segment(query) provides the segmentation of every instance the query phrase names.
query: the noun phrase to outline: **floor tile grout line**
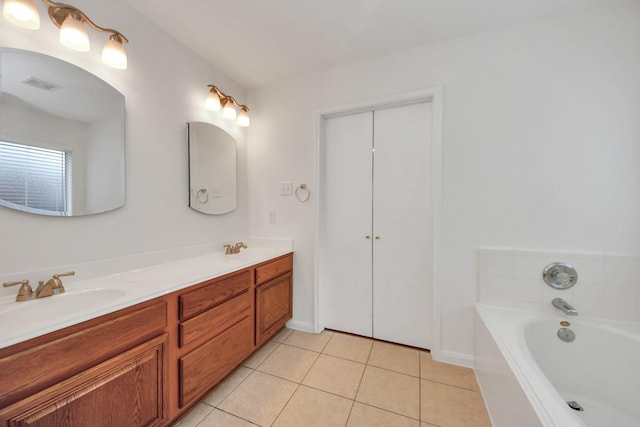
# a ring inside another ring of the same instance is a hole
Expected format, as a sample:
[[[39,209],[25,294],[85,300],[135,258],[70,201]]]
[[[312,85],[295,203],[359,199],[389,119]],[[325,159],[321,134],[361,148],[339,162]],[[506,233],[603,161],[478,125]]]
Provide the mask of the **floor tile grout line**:
[[[303,383],[305,379],[309,373],[313,368],[318,361],[321,355],[321,353],[318,353],[314,361],[309,368],[305,373],[301,380],[300,380],[299,384],[303,384]]]
[[[277,344],[275,348],[267,355],[266,354],[265,358],[254,368],[247,367],[250,369],[254,369],[255,370],[259,367],[284,343],[278,343],[275,341],[273,342]],[[245,361],[248,360],[247,358]],[[247,365],[242,365],[245,366]]]
[[[283,380],[299,385],[302,383],[288,378],[282,377],[274,374],[262,371],[256,369],[256,372],[258,372],[261,374],[266,375],[279,379]]]
[[[344,427],[346,427],[347,426],[351,416],[353,408],[355,404],[355,400],[351,400],[351,406],[349,410],[349,412],[344,423]]]
[[[464,387],[457,385],[445,382],[435,380],[427,378],[419,378],[422,380],[429,381],[433,383],[444,385],[456,388],[458,389],[472,392],[482,394],[481,391],[472,389],[470,388]]]
[[[211,411],[210,411],[199,421],[195,423],[195,427],[198,427],[212,412],[216,410],[216,408],[212,407]],[[200,401],[198,404],[194,405],[194,408],[199,405]],[[206,405],[209,406],[211,405]]]
[[[294,348],[308,351],[321,354],[321,352],[307,348],[295,345],[288,343],[283,343],[285,342],[279,344]]]
[[[371,354],[373,350],[373,346],[374,342],[372,342],[372,344],[369,350],[369,354],[367,355],[367,359],[365,363],[365,367],[360,378],[354,399],[354,401],[357,397],[361,387],[364,376],[368,366],[369,366],[368,362]]]
[[[275,418],[274,419],[269,425],[270,426],[261,426],[264,427],[269,427],[273,426],[286,408],[302,384],[298,383],[295,389],[291,395],[289,397],[286,402],[282,407]]]
[[[406,418],[416,421],[420,423],[423,421],[419,419],[399,412],[394,411],[374,405],[370,403],[362,402],[363,401],[354,400],[355,403],[359,403],[359,404],[373,408],[386,412]]]
[[[419,351],[418,356],[418,362],[419,384],[419,391],[418,396],[419,402],[419,422],[421,423],[423,419],[422,414],[422,360],[422,355]]]
[[[219,406],[228,398],[229,398],[234,391],[252,375],[256,372],[256,370],[245,366],[241,366],[247,369],[249,369],[253,372],[250,373],[245,377],[226,395],[218,404],[213,407],[220,410]],[[224,382],[224,380],[223,379],[212,391],[212,392]],[[230,377],[228,375],[225,379],[225,380]]]
[[[238,415],[224,410],[219,408],[215,408],[219,411],[225,413],[229,415],[247,422],[255,426],[262,427],[262,426],[251,421]]]

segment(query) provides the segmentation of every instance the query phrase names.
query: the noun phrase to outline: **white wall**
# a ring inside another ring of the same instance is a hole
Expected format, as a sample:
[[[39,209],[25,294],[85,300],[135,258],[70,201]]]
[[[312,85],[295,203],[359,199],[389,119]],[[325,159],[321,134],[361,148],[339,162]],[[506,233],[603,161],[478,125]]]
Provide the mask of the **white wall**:
[[[443,356],[451,360],[469,361],[473,351],[473,304],[476,300],[476,248],[481,246],[637,254],[640,249],[640,4],[633,3],[472,36],[335,68],[328,71],[250,91],[249,101],[253,112],[248,151],[250,231],[253,236],[295,238],[294,321],[304,325],[313,324],[313,307],[315,200],[302,205],[289,196],[279,196],[279,182],[307,183],[317,196],[315,177],[316,110],[436,86],[444,86],[442,246],[443,266],[438,286],[441,294]],[[277,209],[277,224],[268,223],[267,210]]]
[[[215,84],[243,102],[244,92],[232,79],[182,46],[121,1],[98,2],[87,0],[77,0],[73,3],[100,25],[119,29],[131,42],[126,46],[130,66],[126,71],[114,70],[102,64],[100,54],[108,36],[91,31],[92,50],[88,54],[65,49],[58,41],[58,29],[48,20],[46,9],[41,2],[41,29],[37,31],[23,30],[0,18],[0,47],[22,48],[55,56],[79,66],[97,75],[123,93],[126,99],[126,206],[117,210],[93,216],[66,218],[37,216],[0,208],[0,235],[3,243],[0,252],[0,276],[14,273],[144,252],[243,238],[247,236],[247,216],[246,147],[244,135],[236,126],[219,122],[238,138],[239,207],[234,212],[221,216],[204,215],[188,208],[187,121],[206,121],[214,124],[222,120],[216,113],[208,113],[201,107],[208,92],[207,84]]]

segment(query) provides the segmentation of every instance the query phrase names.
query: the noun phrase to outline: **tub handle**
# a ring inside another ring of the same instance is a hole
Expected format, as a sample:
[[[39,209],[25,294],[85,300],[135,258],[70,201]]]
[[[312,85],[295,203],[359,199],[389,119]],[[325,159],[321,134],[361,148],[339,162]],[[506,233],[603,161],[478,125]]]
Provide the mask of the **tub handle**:
[[[569,264],[558,262],[547,265],[544,269],[542,275],[546,284],[555,289],[561,290],[570,288],[576,284],[578,277],[577,271]]]

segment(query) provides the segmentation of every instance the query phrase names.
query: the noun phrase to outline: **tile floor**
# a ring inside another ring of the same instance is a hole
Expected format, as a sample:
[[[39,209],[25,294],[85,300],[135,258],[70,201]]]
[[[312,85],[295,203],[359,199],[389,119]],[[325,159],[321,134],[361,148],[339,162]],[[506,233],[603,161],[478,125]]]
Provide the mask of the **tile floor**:
[[[310,334],[285,328],[249,358],[175,425],[181,427],[269,427],[357,426],[474,427],[491,426],[473,370],[433,361],[428,352],[341,333],[326,331],[320,334]]]

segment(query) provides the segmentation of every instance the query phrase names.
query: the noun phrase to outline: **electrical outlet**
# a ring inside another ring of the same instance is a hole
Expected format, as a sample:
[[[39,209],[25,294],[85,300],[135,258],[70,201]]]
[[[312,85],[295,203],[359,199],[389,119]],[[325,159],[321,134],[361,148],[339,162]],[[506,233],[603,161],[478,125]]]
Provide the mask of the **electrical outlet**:
[[[280,195],[292,195],[292,182],[281,182],[280,185]]]
[[[276,211],[274,210],[269,210],[268,213],[268,222],[271,223],[276,223]]]

